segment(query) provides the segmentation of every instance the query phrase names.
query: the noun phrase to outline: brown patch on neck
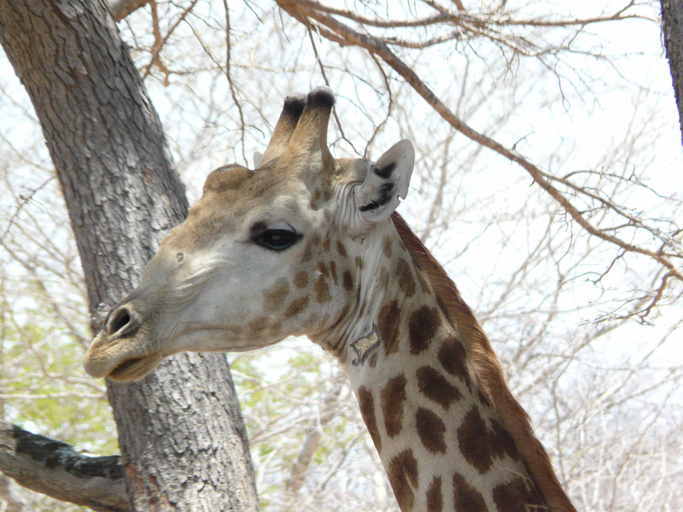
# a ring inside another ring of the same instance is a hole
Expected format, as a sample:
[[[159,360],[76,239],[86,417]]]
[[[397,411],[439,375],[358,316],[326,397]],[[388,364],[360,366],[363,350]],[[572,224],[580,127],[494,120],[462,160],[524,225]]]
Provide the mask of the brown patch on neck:
[[[404,410],[404,404],[407,398],[405,389],[407,381],[404,375],[398,375],[388,381],[381,392],[381,401],[386,430],[389,437],[394,437],[401,432]]]
[[[443,508],[443,502],[441,486],[441,477],[434,477],[427,491],[426,497],[427,507],[427,512],[442,512]]]
[[[398,351],[399,337],[399,327],[400,323],[399,319],[400,309],[396,300],[392,301],[383,305],[379,313],[377,326],[381,340],[383,342],[386,355],[388,355]]]
[[[374,401],[372,393],[368,389],[361,385],[357,393],[360,411],[375,446],[378,452],[381,452],[382,446],[381,437],[378,430],[374,406]]]
[[[471,512],[488,512],[488,509],[481,493],[468,483],[464,477],[458,473],[453,474],[453,497],[456,510],[459,510]]]
[[[462,396],[458,388],[454,386],[439,372],[430,366],[422,366],[416,372],[418,388],[422,394],[441,405],[444,409],[448,409],[452,403],[462,398]]]
[[[413,509],[414,499],[414,493],[413,489],[417,488],[418,482],[418,464],[411,450],[407,449],[398,454],[390,461],[388,471],[388,477],[398,503],[402,511],[409,511]]]
[[[446,440],[445,436],[446,430],[446,426],[442,419],[435,413],[429,409],[420,406],[416,411],[415,420],[416,429],[423,446],[431,453],[440,453],[445,454],[447,450]]]
[[[402,241],[412,256],[413,261],[419,272],[425,276],[436,294],[441,310],[451,324],[458,329],[462,336],[467,358],[471,364],[475,379],[485,397],[491,402],[498,413],[505,429],[509,432],[537,487],[543,495],[548,506],[556,512],[577,512],[562,488],[553,469],[546,451],[533,432],[528,416],[507,387],[502,368],[487,338],[470,309],[461,297],[457,288],[445,271],[409,227],[398,213],[393,213],[392,220]]]

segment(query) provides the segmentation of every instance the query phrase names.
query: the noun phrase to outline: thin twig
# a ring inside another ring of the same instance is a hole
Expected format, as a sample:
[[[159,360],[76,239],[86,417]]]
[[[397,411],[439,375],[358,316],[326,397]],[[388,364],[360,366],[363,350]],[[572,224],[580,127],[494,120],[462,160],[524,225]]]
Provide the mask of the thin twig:
[[[324,66],[321,59],[316,45],[314,40],[310,26],[306,26],[308,36],[312,47],[324,81],[326,86],[330,87],[330,82],[326,74]],[[353,144],[346,136],[344,132],[340,121],[337,113],[335,108],[332,113],[339,131],[342,140],[348,143],[353,150],[356,154],[360,154]]]
[[[242,106],[237,96],[237,92],[231,74],[231,48],[230,33],[231,29],[229,9],[227,0],[223,0],[226,26],[226,62],[225,73],[233,100],[238,110],[240,121],[240,136],[242,156],[246,166],[248,162],[245,151],[245,121]]]

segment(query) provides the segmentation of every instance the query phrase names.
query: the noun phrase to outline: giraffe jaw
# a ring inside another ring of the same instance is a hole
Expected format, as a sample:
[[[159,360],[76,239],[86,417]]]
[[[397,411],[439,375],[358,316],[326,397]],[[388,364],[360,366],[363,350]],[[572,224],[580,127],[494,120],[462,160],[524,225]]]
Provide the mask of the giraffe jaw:
[[[280,336],[257,343],[246,341],[239,343],[226,343],[224,337],[215,335],[218,329],[214,327],[202,328],[193,326],[173,338],[175,346],[163,351],[140,348],[134,348],[141,344],[141,337],[112,339],[102,332],[95,337],[86,355],[84,366],[85,371],[91,376],[97,378],[106,378],[112,381],[121,383],[138,381],[144,378],[156,368],[165,357],[178,352],[242,352],[263,348],[281,341],[284,337]],[[193,342],[198,338],[204,342],[200,345]],[[214,335],[207,337],[207,332]]]
[[[108,374],[104,376],[110,380],[123,383],[128,382],[132,382],[140,380],[153,371],[158,365],[163,358],[159,355],[151,355],[149,356],[126,359],[111,370]]]

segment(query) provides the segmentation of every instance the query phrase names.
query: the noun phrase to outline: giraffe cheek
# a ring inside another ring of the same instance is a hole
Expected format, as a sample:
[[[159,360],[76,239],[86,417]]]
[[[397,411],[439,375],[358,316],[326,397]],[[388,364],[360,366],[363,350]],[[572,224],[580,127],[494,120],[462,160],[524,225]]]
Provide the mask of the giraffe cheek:
[[[263,308],[265,312],[272,313],[281,309],[290,291],[289,281],[285,278],[277,279],[274,284],[263,293]]]
[[[309,296],[304,296],[297,299],[292,300],[287,306],[284,312],[284,316],[285,320],[291,319],[299,316],[308,308],[310,300]]]
[[[307,272],[302,270],[302,271],[297,272],[295,276],[293,281],[295,285],[298,289],[302,289],[307,287],[309,282],[309,276]]]
[[[327,279],[324,275],[320,274],[315,282],[313,291],[315,299],[317,303],[322,304],[326,303],[330,301],[332,297],[330,291]]]

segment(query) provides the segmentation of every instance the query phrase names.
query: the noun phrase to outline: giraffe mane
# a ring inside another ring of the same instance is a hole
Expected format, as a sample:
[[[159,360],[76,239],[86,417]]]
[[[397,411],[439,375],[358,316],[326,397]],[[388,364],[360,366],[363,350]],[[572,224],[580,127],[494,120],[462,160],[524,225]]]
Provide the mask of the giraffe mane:
[[[415,265],[431,285],[435,292],[441,310],[451,324],[460,332],[475,379],[484,395],[498,412],[505,428],[510,434],[532,477],[536,486],[543,495],[550,510],[568,512],[577,512],[560,484],[554,471],[547,452],[534,433],[528,415],[510,391],[506,383],[502,367],[486,336],[468,305],[464,302],[456,286],[439,263],[414,233],[398,213],[393,213],[392,220],[402,241],[411,254]]]

